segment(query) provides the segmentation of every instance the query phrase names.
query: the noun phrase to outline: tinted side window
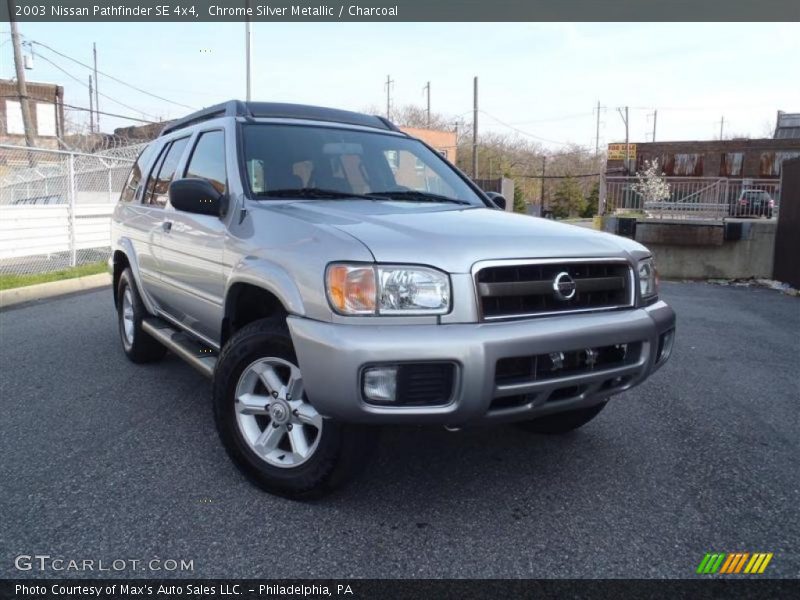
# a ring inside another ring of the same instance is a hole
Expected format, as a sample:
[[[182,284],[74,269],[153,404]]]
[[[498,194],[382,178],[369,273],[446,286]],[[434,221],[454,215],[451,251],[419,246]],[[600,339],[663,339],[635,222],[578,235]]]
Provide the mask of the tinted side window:
[[[121,202],[132,202],[137,196],[137,192],[140,186],[148,160],[152,156],[154,149],[154,145],[150,144],[140,154],[129,175],[123,187],[120,199]]]
[[[174,177],[178,164],[189,138],[182,138],[172,142],[159,168],[157,177],[152,177],[152,188],[149,188],[146,203],[161,207],[165,206],[168,198],[168,193],[169,185]]]
[[[226,179],[224,132],[220,131],[209,131],[201,134],[191,156],[186,172],[186,178],[199,178],[208,180],[220,193],[226,193]]]
[[[154,187],[160,170],[171,144],[168,143],[163,146],[151,170],[145,186],[145,189],[142,201],[145,204],[149,204],[149,200],[153,193]]]

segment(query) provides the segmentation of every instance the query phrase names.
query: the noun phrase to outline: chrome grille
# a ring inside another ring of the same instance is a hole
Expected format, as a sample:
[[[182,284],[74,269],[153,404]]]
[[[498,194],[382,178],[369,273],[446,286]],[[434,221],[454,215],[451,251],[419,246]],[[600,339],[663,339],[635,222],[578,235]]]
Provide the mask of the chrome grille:
[[[474,276],[482,319],[489,320],[516,318],[599,310],[608,310],[633,306],[633,272],[626,260],[596,260],[584,259],[580,260],[500,261],[478,266]],[[559,297],[552,286],[561,273],[566,273],[575,285],[574,295],[569,298]]]

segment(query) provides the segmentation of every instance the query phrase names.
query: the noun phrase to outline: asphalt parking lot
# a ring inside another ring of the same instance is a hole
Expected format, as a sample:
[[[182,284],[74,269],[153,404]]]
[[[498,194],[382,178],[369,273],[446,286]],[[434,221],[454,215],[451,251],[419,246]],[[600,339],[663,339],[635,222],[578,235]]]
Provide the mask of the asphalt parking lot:
[[[157,365],[135,367],[120,350],[110,292],[105,290],[4,311],[0,316],[0,567],[0,577],[86,575],[93,573],[18,572],[13,561],[20,554],[44,554],[67,559],[192,559],[193,572],[156,572],[151,576],[240,577],[691,577],[705,552],[774,552],[767,576],[800,576],[800,300],[768,289],[729,288],[697,283],[666,283],[661,294],[678,311],[678,337],[671,362],[642,386],[617,397],[595,421],[574,434],[558,438],[532,436],[511,426],[452,433],[439,429],[401,428],[385,430],[379,451],[365,473],[347,488],[324,500],[304,505],[266,495],[248,484],[229,462],[217,438],[210,413],[210,383],[172,355]],[[147,576],[148,572],[125,570],[119,576]]]

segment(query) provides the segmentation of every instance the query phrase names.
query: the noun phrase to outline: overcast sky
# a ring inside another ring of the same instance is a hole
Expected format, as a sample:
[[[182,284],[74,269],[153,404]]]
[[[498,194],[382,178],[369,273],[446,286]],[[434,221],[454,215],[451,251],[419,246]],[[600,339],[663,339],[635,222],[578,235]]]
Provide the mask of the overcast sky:
[[[725,134],[769,135],[778,109],[800,113],[800,77],[796,76],[800,47],[800,24],[634,24],[506,23],[474,24],[254,23],[253,28],[253,99],[316,104],[356,110],[386,106],[385,79],[391,73],[394,104],[424,104],[423,85],[431,80],[433,110],[454,118],[471,119],[473,75],[480,78],[481,130],[516,131],[555,150],[568,142],[594,147],[596,102],[602,102],[600,144],[624,139],[624,127],[616,107],[630,106],[630,141],[646,141],[652,132],[652,109],[658,109],[657,140],[710,139],[719,136],[720,118],[725,117]],[[90,64],[92,42],[97,42],[100,70],[175,102],[198,108],[245,94],[244,24],[20,23],[24,39],[38,42]],[[187,113],[188,109],[149,97],[101,76],[100,92],[128,106],[100,97],[100,108],[105,111],[148,118],[172,118]],[[37,47],[33,70],[26,72],[29,80],[64,84],[66,103],[88,107],[88,90],[44,60],[48,59],[85,82],[90,72],[72,61]],[[0,78],[14,77],[13,55],[7,25],[0,37]],[[132,122],[101,116],[104,132]]]

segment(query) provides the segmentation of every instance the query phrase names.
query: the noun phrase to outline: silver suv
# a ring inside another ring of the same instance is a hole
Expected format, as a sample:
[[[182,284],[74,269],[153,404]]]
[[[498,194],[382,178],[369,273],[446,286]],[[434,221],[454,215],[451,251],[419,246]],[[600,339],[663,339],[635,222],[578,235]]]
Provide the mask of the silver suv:
[[[231,101],[175,121],[142,153],[131,172],[113,216],[113,287],[123,350],[136,364],[160,360],[169,349],[213,380],[213,405],[217,428],[230,457],[252,481],[271,492],[295,498],[315,497],[337,486],[366,461],[379,424],[438,424],[454,430],[469,425],[514,422],[534,433],[565,433],[587,423],[601,411],[609,397],[641,383],[670,357],[676,315],[657,295],[657,278],[650,251],[629,239],[503,211],[504,198],[490,197],[432,148],[398,130],[387,119],[337,110],[296,105]]]

